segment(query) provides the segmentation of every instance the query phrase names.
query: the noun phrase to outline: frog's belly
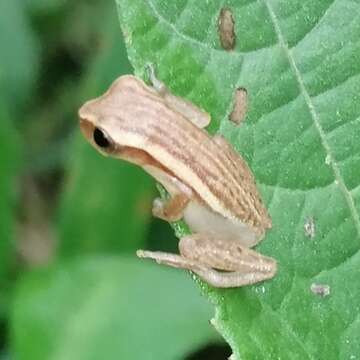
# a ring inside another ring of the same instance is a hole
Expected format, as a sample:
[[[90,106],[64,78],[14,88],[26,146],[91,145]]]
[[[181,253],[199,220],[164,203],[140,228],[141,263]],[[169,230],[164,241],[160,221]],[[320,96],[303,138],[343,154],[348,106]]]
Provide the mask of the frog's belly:
[[[214,234],[220,238],[218,239],[226,239],[238,241],[244,246],[248,247],[252,247],[261,239],[250,226],[239,221],[227,219],[196,202],[191,201],[184,211],[184,220],[193,232],[200,233],[209,233]]]

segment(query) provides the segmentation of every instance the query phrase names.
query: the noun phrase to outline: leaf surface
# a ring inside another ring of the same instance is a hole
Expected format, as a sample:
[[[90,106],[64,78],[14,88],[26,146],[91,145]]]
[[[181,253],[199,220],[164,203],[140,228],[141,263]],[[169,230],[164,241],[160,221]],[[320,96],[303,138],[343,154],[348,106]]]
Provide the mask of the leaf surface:
[[[256,286],[230,290],[206,289],[216,308],[215,324],[232,346],[236,358],[249,359],[354,359],[360,356],[357,338],[359,331],[360,288],[358,284],[360,270],[360,202],[360,123],[359,119],[360,79],[360,2],[347,0],[295,1],[270,0],[254,1],[213,1],[117,0],[121,24],[126,41],[130,60],[139,76],[144,76],[144,65],[149,62],[155,64],[158,75],[177,95],[188,98],[209,112],[213,120],[209,130],[223,134],[250,164],[273,221],[273,227],[257,250],[278,260],[278,274],[274,279]],[[235,23],[236,44],[233,52],[221,49],[217,31],[218,14],[224,5],[232,10]],[[237,127],[229,121],[234,90],[243,86],[249,94],[249,111],[241,126]],[[313,283],[330,285],[330,295],[324,298],[309,289]],[[315,231],[313,238],[303,229],[310,219],[314,219]]]

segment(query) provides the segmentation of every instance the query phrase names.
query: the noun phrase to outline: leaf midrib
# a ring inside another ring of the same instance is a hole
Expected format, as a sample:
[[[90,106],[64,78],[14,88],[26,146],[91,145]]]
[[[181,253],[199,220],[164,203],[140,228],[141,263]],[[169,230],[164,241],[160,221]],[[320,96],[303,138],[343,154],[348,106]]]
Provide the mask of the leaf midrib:
[[[320,118],[317,112],[310,96],[302,79],[301,73],[294,58],[291,50],[288,45],[282,32],[277,17],[268,1],[269,0],[263,0],[268,12],[277,36],[279,46],[281,47],[286,55],[299,87],[300,92],[303,96],[316,129],[317,129],[321,142],[326,154],[330,157],[330,166],[333,171],[336,182],[344,196],[354,222],[357,232],[359,238],[360,236],[360,218],[355,206],[353,198],[345,183],[338,166],[332,154],[331,148],[326,139],[325,133],[320,123]]]

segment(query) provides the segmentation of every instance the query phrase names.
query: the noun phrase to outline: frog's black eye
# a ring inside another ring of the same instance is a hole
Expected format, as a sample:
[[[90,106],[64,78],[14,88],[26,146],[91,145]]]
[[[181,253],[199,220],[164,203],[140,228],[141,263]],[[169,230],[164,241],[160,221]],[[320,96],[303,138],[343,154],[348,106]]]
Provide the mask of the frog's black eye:
[[[93,139],[96,144],[97,145],[101,148],[106,149],[110,147],[111,145],[111,144],[107,136],[103,131],[98,128],[95,128],[93,134]]]

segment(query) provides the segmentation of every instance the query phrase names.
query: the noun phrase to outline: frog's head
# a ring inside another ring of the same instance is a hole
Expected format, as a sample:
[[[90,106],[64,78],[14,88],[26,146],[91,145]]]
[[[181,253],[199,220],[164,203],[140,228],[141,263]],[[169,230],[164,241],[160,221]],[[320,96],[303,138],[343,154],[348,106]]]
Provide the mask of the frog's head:
[[[100,153],[132,162],[141,165],[150,163],[154,165],[156,161],[145,151],[141,148],[141,144],[145,142],[142,129],[146,126],[147,118],[152,116],[147,105],[145,100],[148,99],[148,103],[152,101],[153,91],[147,88],[145,84],[140,80],[131,75],[126,75],[118,78],[102,96],[86,102],[79,110],[80,128],[84,136],[90,144],[94,146]]]
[[[106,123],[101,122],[99,118],[96,117],[94,113],[87,113],[87,109],[86,107],[87,103],[79,110],[80,118],[80,128],[85,138],[100,152],[104,155],[114,155],[119,149],[120,151],[119,147],[116,143],[112,138],[106,128]]]
[[[123,130],[122,135],[119,130],[124,129],[124,123],[127,121],[126,116],[131,91],[131,87],[135,86],[136,82],[134,77],[130,75],[126,75],[121,77],[114,81],[110,88],[101,96],[86,102],[79,110],[80,128],[85,138],[99,151],[104,155],[119,156],[122,146],[126,146],[126,137]]]

